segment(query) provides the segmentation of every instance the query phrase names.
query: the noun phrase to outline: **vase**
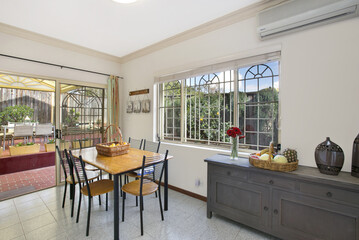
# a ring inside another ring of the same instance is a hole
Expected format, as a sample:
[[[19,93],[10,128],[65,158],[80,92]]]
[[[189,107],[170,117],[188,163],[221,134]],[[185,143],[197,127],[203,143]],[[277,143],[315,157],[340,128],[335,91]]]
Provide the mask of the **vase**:
[[[338,175],[343,165],[344,161],[344,153],[341,147],[331,141],[329,137],[327,137],[325,141],[321,143],[316,147],[315,154],[315,160],[318,168],[321,173],[331,175]]]
[[[359,134],[358,134],[354,141],[353,146],[352,158],[352,162],[351,175],[355,177],[359,177]]]
[[[238,159],[238,142],[237,137],[233,138],[232,139],[231,152],[230,159]]]

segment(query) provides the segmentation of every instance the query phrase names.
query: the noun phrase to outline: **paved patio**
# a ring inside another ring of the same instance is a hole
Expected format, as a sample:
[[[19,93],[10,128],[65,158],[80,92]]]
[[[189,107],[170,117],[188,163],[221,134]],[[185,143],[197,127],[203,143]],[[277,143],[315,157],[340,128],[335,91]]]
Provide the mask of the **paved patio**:
[[[37,169],[19,172],[1,175],[0,176],[0,201],[5,199],[10,198],[21,195],[31,192],[51,187],[55,186],[55,166],[48,167],[40,168]]]

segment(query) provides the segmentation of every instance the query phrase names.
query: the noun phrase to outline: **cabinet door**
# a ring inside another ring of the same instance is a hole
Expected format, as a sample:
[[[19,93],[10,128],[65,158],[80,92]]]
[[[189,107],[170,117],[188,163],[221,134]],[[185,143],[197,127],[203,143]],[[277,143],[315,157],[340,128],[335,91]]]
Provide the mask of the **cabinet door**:
[[[215,174],[210,176],[210,200],[209,202],[211,210],[219,214],[253,227],[264,230],[267,228],[269,220],[269,192],[268,188],[238,180],[238,179]]]
[[[322,199],[305,196],[301,194],[294,194],[279,190],[273,190],[273,218],[272,227],[273,233],[285,239],[303,239],[307,240],[312,239],[339,240],[359,240],[358,234],[359,228],[359,209]]]

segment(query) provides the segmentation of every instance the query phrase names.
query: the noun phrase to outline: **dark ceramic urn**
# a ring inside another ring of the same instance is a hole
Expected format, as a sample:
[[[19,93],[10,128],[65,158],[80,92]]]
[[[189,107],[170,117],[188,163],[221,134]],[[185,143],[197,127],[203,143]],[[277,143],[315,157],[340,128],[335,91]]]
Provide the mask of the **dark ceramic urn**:
[[[357,177],[359,177],[359,134],[358,134],[354,141],[353,145],[352,162],[351,175]]]
[[[342,168],[344,161],[344,153],[341,147],[331,141],[329,137],[327,137],[325,141],[321,143],[316,147],[315,154],[315,158],[317,166],[320,172],[324,174],[333,175],[338,175],[340,171]]]

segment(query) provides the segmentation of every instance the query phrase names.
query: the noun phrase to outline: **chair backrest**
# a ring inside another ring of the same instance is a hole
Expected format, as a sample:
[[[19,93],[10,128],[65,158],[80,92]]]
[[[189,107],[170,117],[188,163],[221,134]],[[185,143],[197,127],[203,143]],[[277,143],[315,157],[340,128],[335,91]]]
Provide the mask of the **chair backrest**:
[[[87,176],[85,169],[85,167],[84,163],[82,159],[82,157],[80,154],[79,158],[74,158],[72,154],[71,150],[69,150],[69,154],[70,162],[71,160],[74,167],[77,178],[77,179],[81,180],[79,171],[82,171],[82,175],[85,181],[89,196],[92,196]],[[81,167],[81,169],[77,169],[80,167],[76,164],[76,160],[78,160]]]
[[[66,179],[68,175],[68,171],[70,174],[71,176],[71,162],[70,164],[68,160],[66,165],[62,154],[61,153],[61,152],[58,146],[56,146],[56,151],[58,154],[60,161],[61,166],[62,166],[65,179]],[[66,149],[62,152],[66,154]],[[74,181],[73,175],[72,177],[73,178],[72,180]],[[68,166],[67,168],[65,167]],[[66,157],[67,159],[67,156]]]
[[[159,141],[158,143],[150,141],[148,141],[145,139],[143,143],[143,150],[149,151],[157,153],[159,153],[160,145],[161,142]]]
[[[35,130],[35,135],[51,135],[52,133],[52,125],[51,123],[49,124],[42,124],[36,125]]]
[[[14,130],[14,136],[17,137],[28,136],[32,136],[33,134],[33,126],[31,125],[32,126],[27,126],[23,125],[21,126],[15,125]]]
[[[129,137],[129,139],[128,143],[130,143],[130,146],[133,148],[142,149],[143,139],[140,140]]]
[[[149,180],[154,182],[158,181],[158,185],[160,186],[165,166],[167,164],[168,150],[166,150],[166,153],[158,156],[150,157],[143,156],[142,168],[141,168],[140,189],[140,195],[142,195],[142,189],[143,187],[144,179]]]

